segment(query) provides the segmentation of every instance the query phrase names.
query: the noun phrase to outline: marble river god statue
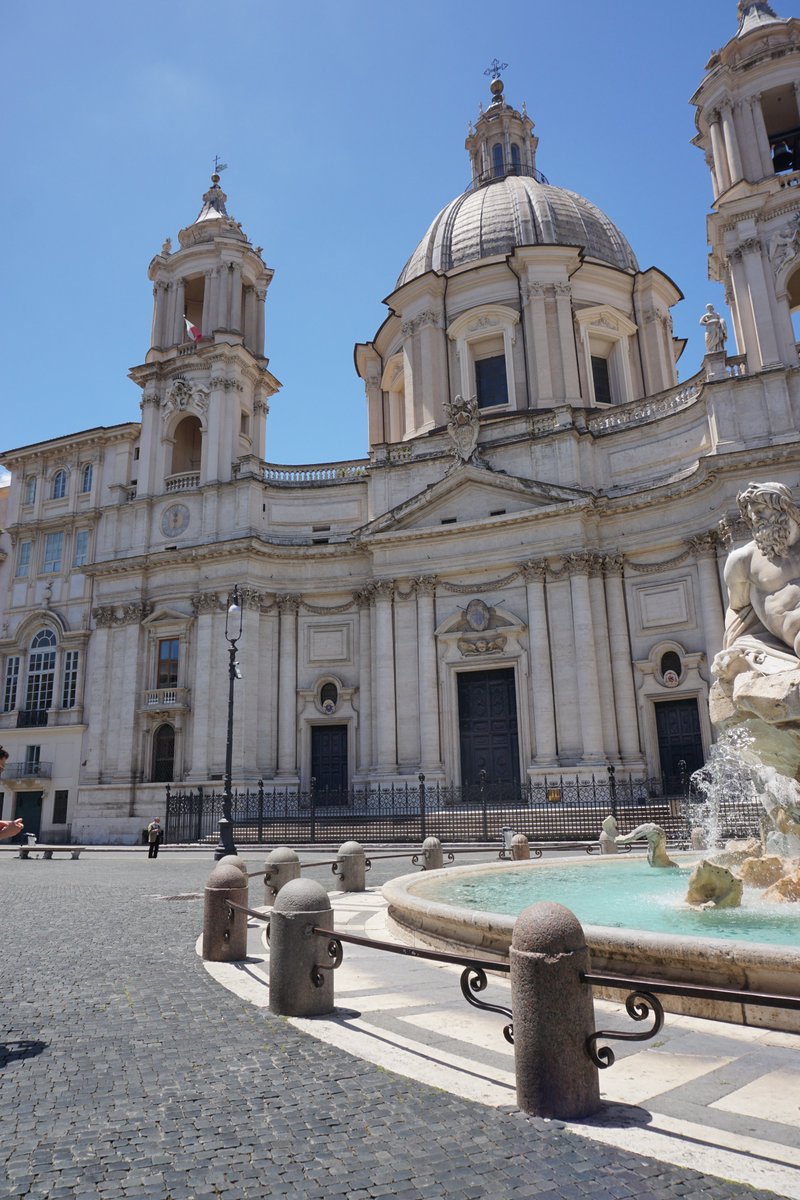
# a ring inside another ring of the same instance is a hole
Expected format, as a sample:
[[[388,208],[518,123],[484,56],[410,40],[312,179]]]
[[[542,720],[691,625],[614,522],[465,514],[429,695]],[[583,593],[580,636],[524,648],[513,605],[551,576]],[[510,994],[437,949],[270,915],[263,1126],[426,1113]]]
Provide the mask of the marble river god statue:
[[[752,534],[752,540],[730,553],[725,568],[728,601],[723,648],[712,664],[713,685],[710,696],[710,717],[719,731],[735,740],[742,765],[765,811],[765,843],[770,852],[795,860],[800,858],[800,634],[800,511],[787,487],[779,483],[751,483],[737,497],[740,513]],[[786,865],[796,870],[797,862]]]

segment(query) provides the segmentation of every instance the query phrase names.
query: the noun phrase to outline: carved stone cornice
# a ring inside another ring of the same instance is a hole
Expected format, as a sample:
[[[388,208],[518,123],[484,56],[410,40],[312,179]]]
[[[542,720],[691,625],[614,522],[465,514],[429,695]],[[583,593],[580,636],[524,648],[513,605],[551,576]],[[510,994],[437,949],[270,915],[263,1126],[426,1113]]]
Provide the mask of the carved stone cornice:
[[[531,582],[544,582],[547,574],[547,565],[545,560],[530,560],[520,565],[519,570],[521,576],[526,583]]]
[[[751,539],[752,533],[746,521],[739,516],[731,516],[723,517],[719,522],[717,527],[720,544],[727,550],[732,549],[736,541],[747,541]]]
[[[438,314],[432,310],[426,310],[402,324],[401,331],[403,337],[411,336],[419,330],[427,326],[432,325],[439,328],[441,324]]]
[[[692,553],[698,558],[705,558],[716,557],[716,553],[718,544],[718,534],[713,531],[709,531],[702,534],[693,536],[687,539],[687,543]]]
[[[116,624],[116,609],[111,606],[106,607],[99,607],[93,608],[92,613],[97,629],[109,628]]]
[[[218,376],[214,376],[209,379],[209,387],[214,390],[219,390],[228,391],[235,390],[240,392],[244,390],[240,381]]]
[[[367,608],[371,606],[374,600],[374,588],[372,584],[367,584],[364,588],[358,589],[354,592],[354,599],[358,608]]]
[[[604,555],[604,569],[607,577],[622,577],[624,573],[624,569],[625,561],[623,555],[619,554]]]
[[[571,553],[563,556],[563,561],[569,575],[589,575],[593,565],[594,555],[589,552],[583,551]]]
[[[205,593],[198,593],[191,597],[191,604],[194,615],[213,613],[221,611],[223,606],[217,592],[207,592]]]
[[[117,623],[121,625],[137,624],[153,613],[153,604],[148,601],[141,601],[139,602],[133,602],[122,605],[120,614],[117,618]]]
[[[588,566],[588,573],[591,578],[602,578],[604,573],[605,563],[605,556],[597,552],[589,552],[588,557],[589,561]]]
[[[261,611],[263,604],[264,597],[262,593],[255,589],[247,587],[241,587],[239,590],[239,598],[241,609],[250,609],[256,611]]]
[[[437,580],[437,576],[418,576],[412,580],[412,586],[418,595],[431,597],[435,595]]]
[[[373,584],[374,593],[376,601],[391,601],[394,595],[395,585],[393,580],[375,580]]]
[[[296,615],[300,607],[301,599],[300,594],[288,593],[276,595],[275,601],[281,615]]]

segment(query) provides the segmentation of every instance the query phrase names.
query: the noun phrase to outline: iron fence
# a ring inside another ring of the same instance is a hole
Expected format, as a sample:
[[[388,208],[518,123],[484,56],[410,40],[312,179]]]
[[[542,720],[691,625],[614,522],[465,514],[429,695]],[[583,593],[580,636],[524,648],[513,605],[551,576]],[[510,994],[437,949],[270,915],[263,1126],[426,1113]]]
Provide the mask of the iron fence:
[[[352,839],[364,843],[386,842],[416,844],[433,835],[447,843],[483,843],[502,839],[504,827],[527,835],[531,841],[596,841],[606,817],[615,815],[620,834],[630,833],[639,825],[651,821],[663,827],[671,841],[688,843],[692,828],[701,823],[706,807],[687,791],[670,794],[661,781],[614,777],[601,779],[558,776],[517,785],[483,783],[461,787],[426,784],[424,780],[403,787],[354,789],[343,792],[275,788],[260,781],[254,790],[234,791],[232,808],[236,841],[240,844],[291,844],[337,843]],[[200,787],[192,791],[174,791],[168,784],[166,795],[165,843],[169,844],[215,842],[223,803],[223,792]],[[717,826],[720,838],[757,835],[761,810],[757,803],[731,800],[724,805]]]

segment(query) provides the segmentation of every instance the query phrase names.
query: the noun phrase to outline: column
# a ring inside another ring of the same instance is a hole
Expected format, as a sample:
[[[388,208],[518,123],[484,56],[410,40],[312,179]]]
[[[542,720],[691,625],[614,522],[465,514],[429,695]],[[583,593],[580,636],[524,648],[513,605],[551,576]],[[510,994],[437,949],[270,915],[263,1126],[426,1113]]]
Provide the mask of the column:
[[[242,289],[241,264],[233,263],[231,270],[231,309],[230,327],[234,332],[243,333],[242,320]]]
[[[397,711],[397,747],[398,765],[403,773],[417,769],[420,759],[420,717],[418,712],[419,692],[418,659],[409,649],[418,644],[417,613],[415,590],[413,584],[402,596],[397,591],[395,599],[396,685]]]
[[[556,283],[555,292],[564,386],[564,398],[567,402],[579,400],[580,396],[580,386],[576,353],[571,300],[571,289],[569,283]]]
[[[523,292],[523,299],[525,306],[525,313],[529,385],[531,401],[543,408],[553,400],[553,390],[546,316],[544,285],[531,282]]]
[[[435,625],[435,577],[421,577],[416,580],[418,676],[419,684],[420,768],[426,774],[441,770],[441,761]]]
[[[734,304],[734,324],[741,332],[741,340],[737,339],[737,350],[747,355],[747,369],[750,374],[758,372],[762,365],[748,284],[745,271],[744,256],[741,249],[735,249],[729,254],[730,273]]]
[[[244,338],[245,346],[252,351],[255,345],[256,331],[256,305],[255,290],[251,285],[244,288]]]
[[[229,326],[229,296],[230,264],[224,261],[219,268],[217,282],[216,311],[216,329],[227,330]]]
[[[722,129],[726,153],[730,171],[731,183],[741,180],[743,176],[742,163],[731,103],[727,102],[721,108],[721,117]]]
[[[265,304],[266,288],[256,288],[257,310],[255,353],[259,356],[263,356],[265,347]]]
[[[583,552],[566,556],[570,577],[575,659],[578,681],[578,695],[583,749],[582,762],[588,765],[602,762],[604,758],[603,733],[601,715],[601,699],[595,650],[588,576],[589,566],[589,556]]]
[[[373,703],[377,725],[377,770],[384,774],[394,773],[397,769],[395,675],[393,621],[393,610],[392,605],[394,586],[391,580],[382,580],[375,583],[375,635],[373,649],[375,668],[375,692]]]
[[[721,192],[716,173],[716,169],[714,163],[714,156],[709,150],[705,155],[705,161],[711,177],[712,183],[712,190],[715,201]]]
[[[159,303],[160,295],[160,284],[156,282],[153,286],[153,311],[151,329],[151,346],[157,346],[161,344],[158,339],[160,312],[160,307]]]
[[[615,709],[612,668],[603,576],[603,558],[598,554],[591,554],[589,566],[589,586],[592,624],[594,635],[603,740],[607,757],[613,761],[619,758],[619,743]]]
[[[720,123],[720,113],[715,111],[709,114],[709,129],[717,180],[721,191],[725,191],[730,185],[730,176]]]
[[[752,238],[742,242],[743,261],[755,324],[761,363],[763,367],[779,364],[780,360],[775,335],[770,297],[768,291],[760,240]]]
[[[521,570],[526,586],[529,650],[531,666],[529,681],[533,718],[533,741],[535,748],[534,765],[547,767],[557,765],[557,745],[550,645],[545,594],[546,564],[543,560],[536,562],[532,561],[522,565]]]
[[[711,532],[688,539],[688,543],[696,559],[700,597],[700,606],[709,665],[715,654],[722,649],[724,630],[724,615],[721,598],[716,554],[718,541],[716,533]]]
[[[546,595],[551,647],[551,661],[558,665],[553,677],[558,753],[559,763],[563,766],[574,766],[580,758],[582,750],[579,723],[576,719],[579,701],[576,669],[569,580],[564,567],[557,572],[549,569],[546,586]]]
[[[355,599],[358,606],[359,618],[359,656],[358,660],[359,674],[359,686],[358,771],[363,775],[367,774],[374,762],[373,741],[374,719],[374,708],[372,702],[371,610],[373,592],[370,586],[355,593]]]
[[[760,158],[763,177],[768,177],[774,174],[769,142],[769,137],[763,115],[761,104],[761,93],[756,93],[750,99],[757,146]]]
[[[191,779],[201,781],[209,777],[211,766],[210,758],[211,696],[208,675],[201,677],[200,669],[209,674],[213,660],[213,637],[214,613],[221,611],[220,601],[216,592],[198,594],[192,598],[192,606],[196,615],[194,660],[196,664],[192,690],[192,720]],[[217,719],[222,720],[222,713]]]
[[[278,729],[278,776],[297,776],[296,744],[297,740],[297,616],[300,600],[298,595],[284,594],[276,597],[280,614],[279,643]]]
[[[214,310],[212,306],[213,300],[213,288],[214,274],[212,270],[205,271],[204,282],[203,304],[201,320],[201,332],[204,337],[209,337],[213,331],[213,325],[212,314]]]
[[[87,648],[84,668],[87,728],[86,743],[86,763],[81,772],[81,780],[88,784],[102,783],[105,764],[104,757],[106,717],[109,701],[108,696],[111,686],[111,673],[109,669],[110,645],[110,631],[114,623],[114,608],[110,606],[92,609],[95,627]],[[139,764],[141,770],[145,764]]]
[[[623,559],[620,555],[605,557],[605,584],[610,651],[619,744],[623,762],[628,763],[641,759],[639,741],[637,708],[631,668],[632,657],[623,583]]]
[[[760,148],[754,121],[753,107],[749,97],[738,101],[736,106],[739,113],[739,124],[743,131],[742,143],[744,154],[745,177],[752,182],[756,182],[762,178],[762,174]]]
[[[186,338],[184,319],[185,299],[184,293],[185,289],[184,281],[180,279],[175,282],[175,303],[174,316],[173,335],[172,339],[174,344],[181,344]]]

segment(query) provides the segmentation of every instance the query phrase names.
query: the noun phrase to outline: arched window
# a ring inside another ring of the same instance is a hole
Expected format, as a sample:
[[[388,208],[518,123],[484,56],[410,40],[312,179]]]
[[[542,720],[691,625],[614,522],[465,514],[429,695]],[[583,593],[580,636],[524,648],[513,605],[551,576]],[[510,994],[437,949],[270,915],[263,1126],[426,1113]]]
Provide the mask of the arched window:
[[[682,671],[682,666],[680,656],[674,651],[667,651],[662,656],[660,662],[660,668],[662,676],[666,676],[668,672],[672,672],[679,677]]]
[[[30,476],[25,480],[24,495],[24,504],[31,505],[35,502],[37,481],[35,476]]]
[[[515,143],[511,143],[511,173],[516,175],[520,174],[521,163],[519,147]]]
[[[320,691],[320,704],[324,712],[329,713],[334,712],[338,703],[339,696],[337,686],[331,682],[326,682],[322,687]]]
[[[793,326],[794,337],[796,344],[800,344],[800,269],[794,271],[787,283],[787,291]]]
[[[153,736],[153,755],[152,782],[172,782],[174,773],[175,730],[173,726],[169,724],[162,724],[156,730]]]
[[[55,674],[56,652],[56,637],[52,630],[42,628],[32,639],[29,657],[25,708],[30,712],[45,712],[52,707]]]
[[[54,475],[52,480],[51,499],[59,499],[65,497],[67,489],[67,472],[63,469],[59,469]]]
[[[91,463],[84,465],[81,476],[81,493],[91,493],[93,477],[93,468]]]
[[[495,143],[492,147],[492,165],[494,177],[502,177],[504,173],[504,163],[503,148],[501,143]]]
[[[193,415],[189,415],[180,422],[175,431],[172,458],[172,474],[183,474],[199,471],[201,463],[202,439],[202,428],[200,420]]]

